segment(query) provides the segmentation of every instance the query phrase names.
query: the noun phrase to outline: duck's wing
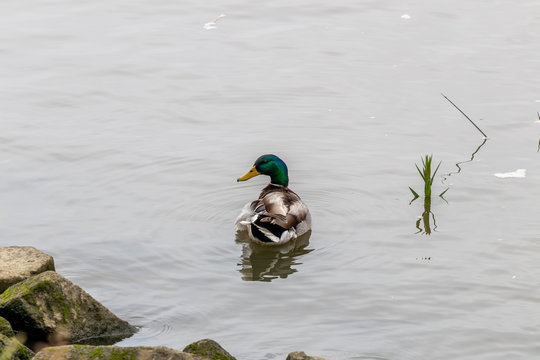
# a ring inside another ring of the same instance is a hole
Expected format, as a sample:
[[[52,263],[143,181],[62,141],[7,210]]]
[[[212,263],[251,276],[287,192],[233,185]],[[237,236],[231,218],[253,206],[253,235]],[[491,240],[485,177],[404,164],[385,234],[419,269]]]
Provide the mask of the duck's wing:
[[[261,222],[270,222],[285,229],[289,229],[296,226],[307,218],[309,211],[307,207],[297,195],[288,189],[282,189],[284,190],[267,193],[262,200],[266,211],[261,213],[267,216],[261,218]]]

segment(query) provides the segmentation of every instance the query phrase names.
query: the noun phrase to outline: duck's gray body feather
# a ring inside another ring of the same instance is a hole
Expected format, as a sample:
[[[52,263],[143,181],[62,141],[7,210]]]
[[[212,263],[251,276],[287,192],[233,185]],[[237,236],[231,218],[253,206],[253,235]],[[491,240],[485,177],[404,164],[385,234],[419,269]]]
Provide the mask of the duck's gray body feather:
[[[235,223],[236,231],[242,231],[247,230],[251,239],[256,242],[264,244],[283,244],[305,233],[311,229],[311,216],[308,208],[298,195],[287,187],[273,184],[269,184],[262,191],[258,199],[245,205]]]

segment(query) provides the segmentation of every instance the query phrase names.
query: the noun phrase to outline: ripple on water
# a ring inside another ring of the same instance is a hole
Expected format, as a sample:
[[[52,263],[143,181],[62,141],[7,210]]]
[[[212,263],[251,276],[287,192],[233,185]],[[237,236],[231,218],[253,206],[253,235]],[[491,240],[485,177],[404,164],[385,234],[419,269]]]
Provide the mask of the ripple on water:
[[[147,343],[154,339],[166,336],[174,330],[173,326],[165,322],[159,321],[154,318],[147,318],[140,316],[132,316],[132,322],[138,326],[138,331],[130,342],[136,342],[140,341],[144,343]]]

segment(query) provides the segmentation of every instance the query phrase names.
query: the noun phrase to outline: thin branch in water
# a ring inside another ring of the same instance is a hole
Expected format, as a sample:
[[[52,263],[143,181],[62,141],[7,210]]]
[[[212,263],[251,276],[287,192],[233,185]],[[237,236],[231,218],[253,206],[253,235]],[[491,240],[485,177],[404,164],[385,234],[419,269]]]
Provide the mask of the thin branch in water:
[[[480,131],[485,138],[488,138],[486,134],[467,116],[458,106],[451,101],[448,97],[441,93],[442,96],[448,101],[459,111],[475,126],[478,131]]]

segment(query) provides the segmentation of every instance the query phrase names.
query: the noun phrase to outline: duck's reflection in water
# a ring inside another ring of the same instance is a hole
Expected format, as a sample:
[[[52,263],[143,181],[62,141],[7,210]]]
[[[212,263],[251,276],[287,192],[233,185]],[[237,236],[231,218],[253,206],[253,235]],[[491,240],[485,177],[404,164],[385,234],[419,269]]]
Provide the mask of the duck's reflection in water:
[[[237,233],[236,240],[238,243],[242,243],[242,253],[239,271],[244,281],[264,281],[269,282],[277,278],[286,278],[290,275],[298,271],[295,267],[302,264],[298,261],[300,257],[314,250],[307,248],[312,231],[309,231],[298,238],[280,246],[264,246],[255,244],[249,240],[246,233]]]

